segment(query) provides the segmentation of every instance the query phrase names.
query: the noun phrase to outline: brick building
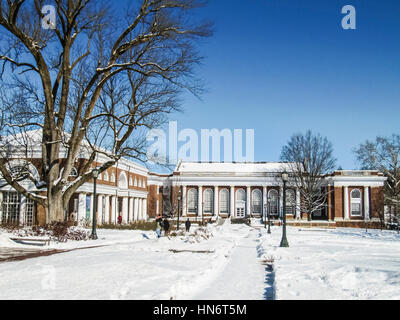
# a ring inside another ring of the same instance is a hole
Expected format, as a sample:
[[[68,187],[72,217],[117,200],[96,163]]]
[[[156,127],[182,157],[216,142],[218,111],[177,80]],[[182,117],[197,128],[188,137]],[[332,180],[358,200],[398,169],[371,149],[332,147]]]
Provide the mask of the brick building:
[[[160,214],[176,216],[178,210],[181,217],[195,219],[203,217],[208,219],[227,218],[261,217],[268,211],[273,219],[278,219],[283,213],[283,189],[280,177],[283,170],[290,171],[290,165],[283,163],[270,162],[260,163],[180,163],[171,175],[161,175],[149,172],[146,167],[122,158],[117,164],[101,174],[97,180],[97,220],[99,224],[115,224],[121,214],[123,223],[148,220]],[[376,171],[336,171],[325,177],[325,187],[329,192],[325,207],[312,215],[313,221],[325,222],[336,226],[357,227],[364,226],[364,222],[378,223],[384,207],[383,185],[386,179],[382,174]],[[44,209],[17,193],[2,180],[0,190],[0,223],[17,223],[26,225],[43,224],[45,220]],[[74,194],[65,210],[65,217],[72,217],[80,223],[92,221],[93,209],[93,182],[85,184]],[[299,211],[300,192],[289,184],[287,189],[286,210],[288,221],[296,222],[307,221],[307,216]],[[23,166],[29,169],[32,175],[38,177],[40,170],[38,158],[33,157],[27,165],[23,160],[11,160],[9,164],[11,172]],[[82,155],[71,172],[70,177],[71,181],[78,178],[87,159]],[[30,181],[24,181],[25,186],[31,190],[39,193],[44,192]],[[97,165],[105,161],[100,155]],[[62,166],[62,154],[59,160]]]

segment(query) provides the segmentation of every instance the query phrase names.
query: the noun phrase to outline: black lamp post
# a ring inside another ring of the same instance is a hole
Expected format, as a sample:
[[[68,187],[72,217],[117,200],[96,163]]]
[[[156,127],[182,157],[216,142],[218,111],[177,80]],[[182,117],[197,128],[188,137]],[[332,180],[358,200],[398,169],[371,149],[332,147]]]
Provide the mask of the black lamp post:
[[[280,247],[289,247],[289,245],[286,236],[286,184],[288,180],[288,174],[286,171],[282,173],[283,189],[283,230],[282,239],[280,245]]]
[[[181,195],[181,191],[179,188],[178,199],[178,205],[177,220],[177,230],[179,230],[179,225],[180,209]]]
[[[97,204],[96,187],[96,183],[99,172],[99,170],[98,169],[94,169],[92,173],[94,181],[94,190],[93,194],[94,197],[93,202],[94,200],[93,207],[93,214],[92,229],[92,233],[90,237],[92,240],[96,240],[98,239],[96,231],[97,217]]]

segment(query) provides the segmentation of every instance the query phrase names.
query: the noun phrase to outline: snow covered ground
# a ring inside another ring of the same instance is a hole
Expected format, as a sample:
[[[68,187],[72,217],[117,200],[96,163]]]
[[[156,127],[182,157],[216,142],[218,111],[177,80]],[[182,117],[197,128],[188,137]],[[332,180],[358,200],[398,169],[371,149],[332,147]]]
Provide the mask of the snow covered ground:
[[[277,299],[400,299],[400,235],[390,231],[347,229],[327,230],[288,228],[289,248],[280,248],[281,227],[272,227],[272,235],[266,234],[266,230],[254,220],[253,227],[227,223],[221,226],[212,225],[208,227],[210,238],[190,235],[168,239],[156,239],[154,232],[98,230],[99,241],[70,242],[63,244],[51,244],[50,249],[82,249],[58,254],[17,261],[0,263],[0,299],[205,299],[241,299],[245,300],[262,299],[273,297]],[[13,243],[8,239],[9,235],[0,231],[0,247],[24,248],[33,247]],[[263,260],[274,260],[274,273],[262,264]],[[83,249],[94,245],[102,246],[97,248]]]

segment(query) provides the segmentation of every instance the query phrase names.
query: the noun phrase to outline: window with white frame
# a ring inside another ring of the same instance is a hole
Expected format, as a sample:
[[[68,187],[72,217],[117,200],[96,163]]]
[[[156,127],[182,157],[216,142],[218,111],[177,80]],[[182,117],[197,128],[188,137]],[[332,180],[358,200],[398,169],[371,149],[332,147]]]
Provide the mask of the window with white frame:
[[[355,189],[351,191],[351,197],[350,195],[351,201],[351,215],[354,216],[361,216],[362,214],[362,209],[361,192],[359,189]]]
[[[132,176],[130,176],[129,181],[129,185],[132,186],[133,186],[133,181]]]
[[[188,210],[189,213],[197,213],[198,203],[198,193],[196,189],[190,189],[187,194]]]
[[[113,182],[114,184],[115,180],[115,175],[113,172],[111,175],[111,182]]]
[[[134,182],[134,186],[137,187],[138,186],[137,179],[135,176]]]
[[[104,173],[104,181],[109,181],[109,176],[107,171],[105,172]]]
[[[18,225],[19,223],[20,212],[21,204],[21,195],[15,192],[4,192],[3,194],[2,213],[2,222],[3,224],[7,224]]]
[[[270,215],[275,216],[279,215],[279,198],[278,191],[274,189],[272,190],[270,190],[268,195],[269,203],[269,213]]]
[[[213,213],[213,190],[211,189],[206,189],[204,192],[204,213]]]
[[[222,214],[229,214],[229,192],[227,189],[223,189],[220,191],[219,202],[219,212]]]
[[[262,212],[262,193],[259,189],[255,189],[252,193],[252,213],[255,214],[261,214]]]

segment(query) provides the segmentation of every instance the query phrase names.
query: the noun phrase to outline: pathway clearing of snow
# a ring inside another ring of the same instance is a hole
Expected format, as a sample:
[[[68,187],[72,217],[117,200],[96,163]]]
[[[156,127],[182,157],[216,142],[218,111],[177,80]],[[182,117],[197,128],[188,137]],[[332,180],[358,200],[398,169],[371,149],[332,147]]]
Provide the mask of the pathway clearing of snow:
[[[249,228],[247,235],[240,239],[234,248],[229,261],[225,267],[208,286],[204,290],[193,297],[196,300],[219,300],[223,299],[230,300],[263,300],[266,296],[267,288],[271,288],[269,284],[265,283],[266,275],[265,266],[261,265],[261,261],[259,258],[259,254],[258,250],[260,245],[260,240],[262,236],[262,229]]]

